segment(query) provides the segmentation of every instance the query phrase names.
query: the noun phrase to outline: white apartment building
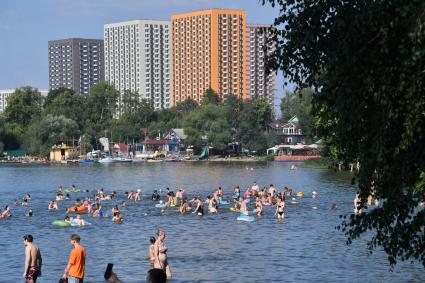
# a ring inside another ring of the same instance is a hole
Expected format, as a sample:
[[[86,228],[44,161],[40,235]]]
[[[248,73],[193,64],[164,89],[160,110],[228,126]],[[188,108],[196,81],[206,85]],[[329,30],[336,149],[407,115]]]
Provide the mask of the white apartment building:
[[[15,89],[3,89],[5,90],[0,90],[0,112],[2,112],[6,109],[7,105],[7,98],[15,92]],[[44,98],[45,97],[48,95],[48,90],[46,89],[38,89],[38,90]]]
[[[105,80],[114,85],[121,95],[127,91],[139,94],[140,98],[148,99],[156,110],[165,108],[169,108],[172,104],[171,85],[172,81],[171,64],[172,60],[171,47],[171,21],[145,20],[135,20],[131,21],[108,24],[104,25],[104,45],[105,67]]]
[[[268,76],[266,73],[266,56],[264,48],[266,43],[267,35],[270,33],[271,25],[247,24],[247,30],[247,72],[246,76],[247,82],[247,96],[250,100],[255,97],[266,97],[272,110],[274,110],[275,91],[276,93],[275,84],[276,76],[275,72],[271,72]],[[268,48],[269,52],[273,51],[274,45]]]

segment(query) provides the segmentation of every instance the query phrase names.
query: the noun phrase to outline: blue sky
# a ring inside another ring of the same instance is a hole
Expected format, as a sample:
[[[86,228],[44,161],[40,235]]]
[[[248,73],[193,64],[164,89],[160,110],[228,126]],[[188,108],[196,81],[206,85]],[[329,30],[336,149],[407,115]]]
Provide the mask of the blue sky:
[[[109,23],[128,20],[141,19],[149,19],[170,20],[171,14],[211,8],[229,8],[243,9],[247,11],[247,23],[271,24],[278,13],[278,9],[268,6],[262,6],[258,0],[156,0],[152,1],[144,0],[0,0],[0,89],[13,88],[28,85],[40,88],[48,88],[48,70],[47,47],[49,40],[77,37],[103,39],[103,25]],[[282,80],[280,75],[276,85],[279,98],[282,92]]]

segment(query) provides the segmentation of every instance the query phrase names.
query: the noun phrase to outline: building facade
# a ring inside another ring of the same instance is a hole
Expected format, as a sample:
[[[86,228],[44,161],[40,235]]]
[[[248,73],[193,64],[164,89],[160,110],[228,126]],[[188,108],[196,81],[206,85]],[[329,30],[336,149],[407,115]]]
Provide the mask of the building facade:
[[[247,96],[250,100],[255,97],[263,97],[267,99],[272,110],[274,111],[275,101],[274,103],[276,90],[275,88],[276,72],[271,72],[268,76],[266,73],[266,58],[267,52],[273,52],[274,46],[266,46],[266,40],[271,31],[271,25],[260,25],[248,24],[246,36],[247,40],[247,54],[246,58],[247,70],[246,74],[247,86]]]
[[[0,112],[2,112],[6,109],[7,105],[7,98],[12,95],[15,91],[15,89],[3,89],[5,90],[0,90]],[[46,97],[48,94],[48,90],[46,89],[38,89],[38,90],[43,97]]]
[[[120,99],[125,92],[137,93],[141,99],[148,99],[156,110],[170,107],[172,103],[171,88],[172,77],[171,70],[171,22],[167,21],[147,20],[137,20],[124,22],[108,24],[104,26],[105,56],[105,80],[112,84],[120,93]]]
[[[247,95],[245,75],[246,71],[245,57],[246,51],[246,12],[242,10],[211,9],[181,14],[172,15],[173,48],[173,98],[174,104],[190,98],[198,102],[202,100],[205,91],[210,87],[222,98],[228,95],[235,95],[246,100]]]
[[[90,90],[91,86],[100,81],[104,80],[104,71],[103,40],[92,39],[70,38],[71,39],[56,40],[48,42],[49,74],[49,89],[52,90],[62,88],[69,88],[82,95],[88,95]]]

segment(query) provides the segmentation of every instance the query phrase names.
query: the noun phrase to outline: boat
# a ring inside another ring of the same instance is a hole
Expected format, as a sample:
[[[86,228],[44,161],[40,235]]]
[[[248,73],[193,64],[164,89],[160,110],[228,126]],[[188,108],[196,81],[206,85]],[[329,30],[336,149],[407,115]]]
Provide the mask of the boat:
[[[105,157],[98,160],[100,161],[97,162],[102,163],[114,163],[114,162],[113,158],[109,157]]]
[[[124,163],[133,162],[133,159],[129,158],[121,157],[115,157],[111,159],[114,161],[112,162],[119,163]]]
[[[105,157],[103,158],[102,158],[97,162],[102,163],[127,163],[132,162],[134,161],[130,158],[120,157]]]
[[[95,161],[96,160],[88,159],[81,159],[80,158],[79,163],[94,163]]]
[[[161,159],[148,159],[147,162],[153,163],[157,163],[162,162],[164,161]]]

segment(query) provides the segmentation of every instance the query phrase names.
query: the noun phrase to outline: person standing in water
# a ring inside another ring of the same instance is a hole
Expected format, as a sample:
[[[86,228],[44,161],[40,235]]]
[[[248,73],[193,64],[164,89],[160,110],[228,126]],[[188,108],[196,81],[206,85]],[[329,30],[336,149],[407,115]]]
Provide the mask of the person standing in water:
[[[277,213],[278,219],[283,219],[284,217],[285,204],[279,197],[277,200],[276,209],[275,216]]]
[[[23,237],[23,242],[25,246],[25,260],[23,276],[27,283],[36,283],[38,277],[41,276],[42,258],[40,250],[37,245],[33,244],[33,236],[29,234]]]
[[[68,283],[83,283],[84,276],[85,272],[85,262],[86,254],[85,249],[80,243],[80,236],[77,234],[72,234],[70,240],[72,246],[74,247],[70,254],[68,263],[64,271],[62,278],[68,278]]]
[[[157,238],[154,245],[154,252],[153,252],[155,257],[154,262],[154,268],[162,269],[166,273],[167,279],[170,279],[172,275],[170,267],[167,260],[167,252],[168,248],[166,246],[164,242],[164,240],[166,236],[164,231],[160,229],[157,232]]]

